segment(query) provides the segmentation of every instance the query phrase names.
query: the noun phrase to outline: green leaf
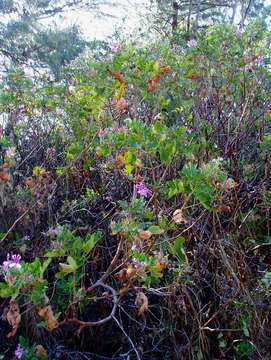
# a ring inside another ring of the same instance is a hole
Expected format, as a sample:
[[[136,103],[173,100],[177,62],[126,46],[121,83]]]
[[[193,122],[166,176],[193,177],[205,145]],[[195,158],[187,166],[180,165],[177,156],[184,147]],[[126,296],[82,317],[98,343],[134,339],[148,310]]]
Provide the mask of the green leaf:
[[[50,258],[46,260],[45,260],[43,264],[42,265],[40,273],[40,274],[42,277],[44,273],[48,267],[51,261],[51,258]]]
[[[94,247],[98,241],[99,241],[101,237],[101,233],[99,232],[97,232],[93,234],[87,236],[87,241],[83,244],[82,248],[85,253],[88,254]]]
[[[185,260],[185,253],[183,245],[184,245],[185,239],[184,237],[180,236],[176,238],[174,244],[171,246],[171,250],[172,254],[176,256],[181,263],[183,263]]]
[[[162,161],[168,164],[172,161],[176,149],[176,145],[174,141],[169,143],[168,143],[164,145],[161,144],[160,146],[161,146],[159,153],[160,153],[160,157],[161,161]]]
[[[47,252],[44,256],[50,258],[61,257],[65,256],[65,252],[66,253],[64,248],[60,248],[62,249],[55,249]]]
[[[149,227],[148,230],[152,235],[157,235],[165,233],[163,232],[165,231],[158,226],[154,225],[153,225]]]
[[[169,181],[166,183],[166,187],[165,191],[166,195],[170,198],[174,196],[184,192],[184,185],[182,181],[178,179],[173,180]]]
[[[71,271],[76,271],[78,267],[78,266],[74,258],[70,256],[68,256],[67,261],[68,263],[71,267]]]
[[[9,287],[8,285],[4,283],[0,283],[0,298],[8,298],[12,296],[13,296],[16,291],[13,287]]]

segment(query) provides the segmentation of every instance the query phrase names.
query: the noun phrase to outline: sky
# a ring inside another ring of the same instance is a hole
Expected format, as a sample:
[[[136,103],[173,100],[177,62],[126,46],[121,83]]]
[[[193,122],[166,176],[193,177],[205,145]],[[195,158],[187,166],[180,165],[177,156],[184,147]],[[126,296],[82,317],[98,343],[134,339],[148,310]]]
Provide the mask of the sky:
[[[95,17],[91,12],[83,11],[75,11],[65,14],[64,17],[65,23],[74,24],[74,23],[79,25],[84,35],[89,39],[102,39],[113,34],[116,27],[124,24],[128,31],[131,31],[139,25],[142,14],[146,0],[118,0],[119,6],[105,6],[101,8],[103,12],[110,14],[112,17]]]

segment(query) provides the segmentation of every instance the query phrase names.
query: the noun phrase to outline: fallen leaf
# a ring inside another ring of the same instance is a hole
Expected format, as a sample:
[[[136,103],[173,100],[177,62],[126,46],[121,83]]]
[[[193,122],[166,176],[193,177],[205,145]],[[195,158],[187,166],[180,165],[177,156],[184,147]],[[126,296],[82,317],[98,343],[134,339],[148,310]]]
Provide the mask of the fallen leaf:
[[[138,308],[139,306],[138,315],[138,316],[142,316],[144,313],[148,311],[148,299],[144,293],[143,292],[139,292],[136,297],[135,304]]]
[[[10,302],[10,304],[9,309],[7,313],[6,318],[8,322],[12,327],[12,331],[6,336],[9,338],[13,337],[16,335],[21,319],[20,310],[19,306],[16,301],[12,299]]]

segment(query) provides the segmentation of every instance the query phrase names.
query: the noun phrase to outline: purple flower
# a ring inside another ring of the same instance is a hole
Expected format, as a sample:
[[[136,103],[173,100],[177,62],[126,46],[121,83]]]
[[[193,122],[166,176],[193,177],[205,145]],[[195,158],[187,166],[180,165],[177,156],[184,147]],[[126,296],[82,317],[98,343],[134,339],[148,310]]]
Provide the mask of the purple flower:
[[[114,42],[111,46],[111,48],[112,52],[116,54],[120,53],[120,48],[119,44],[115,43]]]
[[[30,236],[28,235],[26,235],[22,237],[21,240],[21,241],[25,242],[26,241],[30,241]]]
[[[69,85],[68,88],[69,93],[71,94],[75,92],[76,87],[73,85]]]
[[[134,242],[131,249],[132,249],[132,251],[138,250],[136,251],[141,251],[141,247],[138,241],[134,241]]]
[[[19,254],[10,256],[10,254],[7,254],[7,260],[3,262],[2,267],[3,271],[6,273],[8,273],[10,269],[15,269],[13,270],[19,271],[21,268],[21,263],[20,265],[21,257]]]
[[[18,253],[17,255],[13,255],[12,254],[11,259],[14,263],[19,264],[21,260],[21,257]]]
[[[142,181],[141,183],[137,184],[136,185],[136,190],[138,195],[139,193],[139,195],[144,197],[147,198],[151,197],[153,193],[152,192]]]
[[[105,137],[110,133],[111,129],[110,128],[106,128],[102,129],[102,127],[99,131],[99,137],[101,138]]]
[[[24,353],[24,349],[23,348],[19,343],[15,351],[15,355],[17,359],[21,359]]]
[[[55,237],[59,235],[60,231],[61,230],[57,227],[55,228],[53,228],[49,230],[49,235],[54,236]]]
[[[140,261],[137,260],[133,260],[132,263],[132,265],[137,269],[135,270],[139,270],[142,266],[140,262]]]

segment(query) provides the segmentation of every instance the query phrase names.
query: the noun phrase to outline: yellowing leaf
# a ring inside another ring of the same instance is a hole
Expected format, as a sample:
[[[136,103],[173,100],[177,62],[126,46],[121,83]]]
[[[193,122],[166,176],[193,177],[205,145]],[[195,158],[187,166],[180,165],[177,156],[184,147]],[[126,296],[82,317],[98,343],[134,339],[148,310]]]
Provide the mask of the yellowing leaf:
[[[119,99],[123,98],[124,93],[125,89],[125,83],[122,83],[120,86],[120,87],[116,95],[117,100],[121,100]]]
[[[69,273],[73,271],[71,266],[69,264],[63,263],[59,263],[59,271],[62,272]]]

